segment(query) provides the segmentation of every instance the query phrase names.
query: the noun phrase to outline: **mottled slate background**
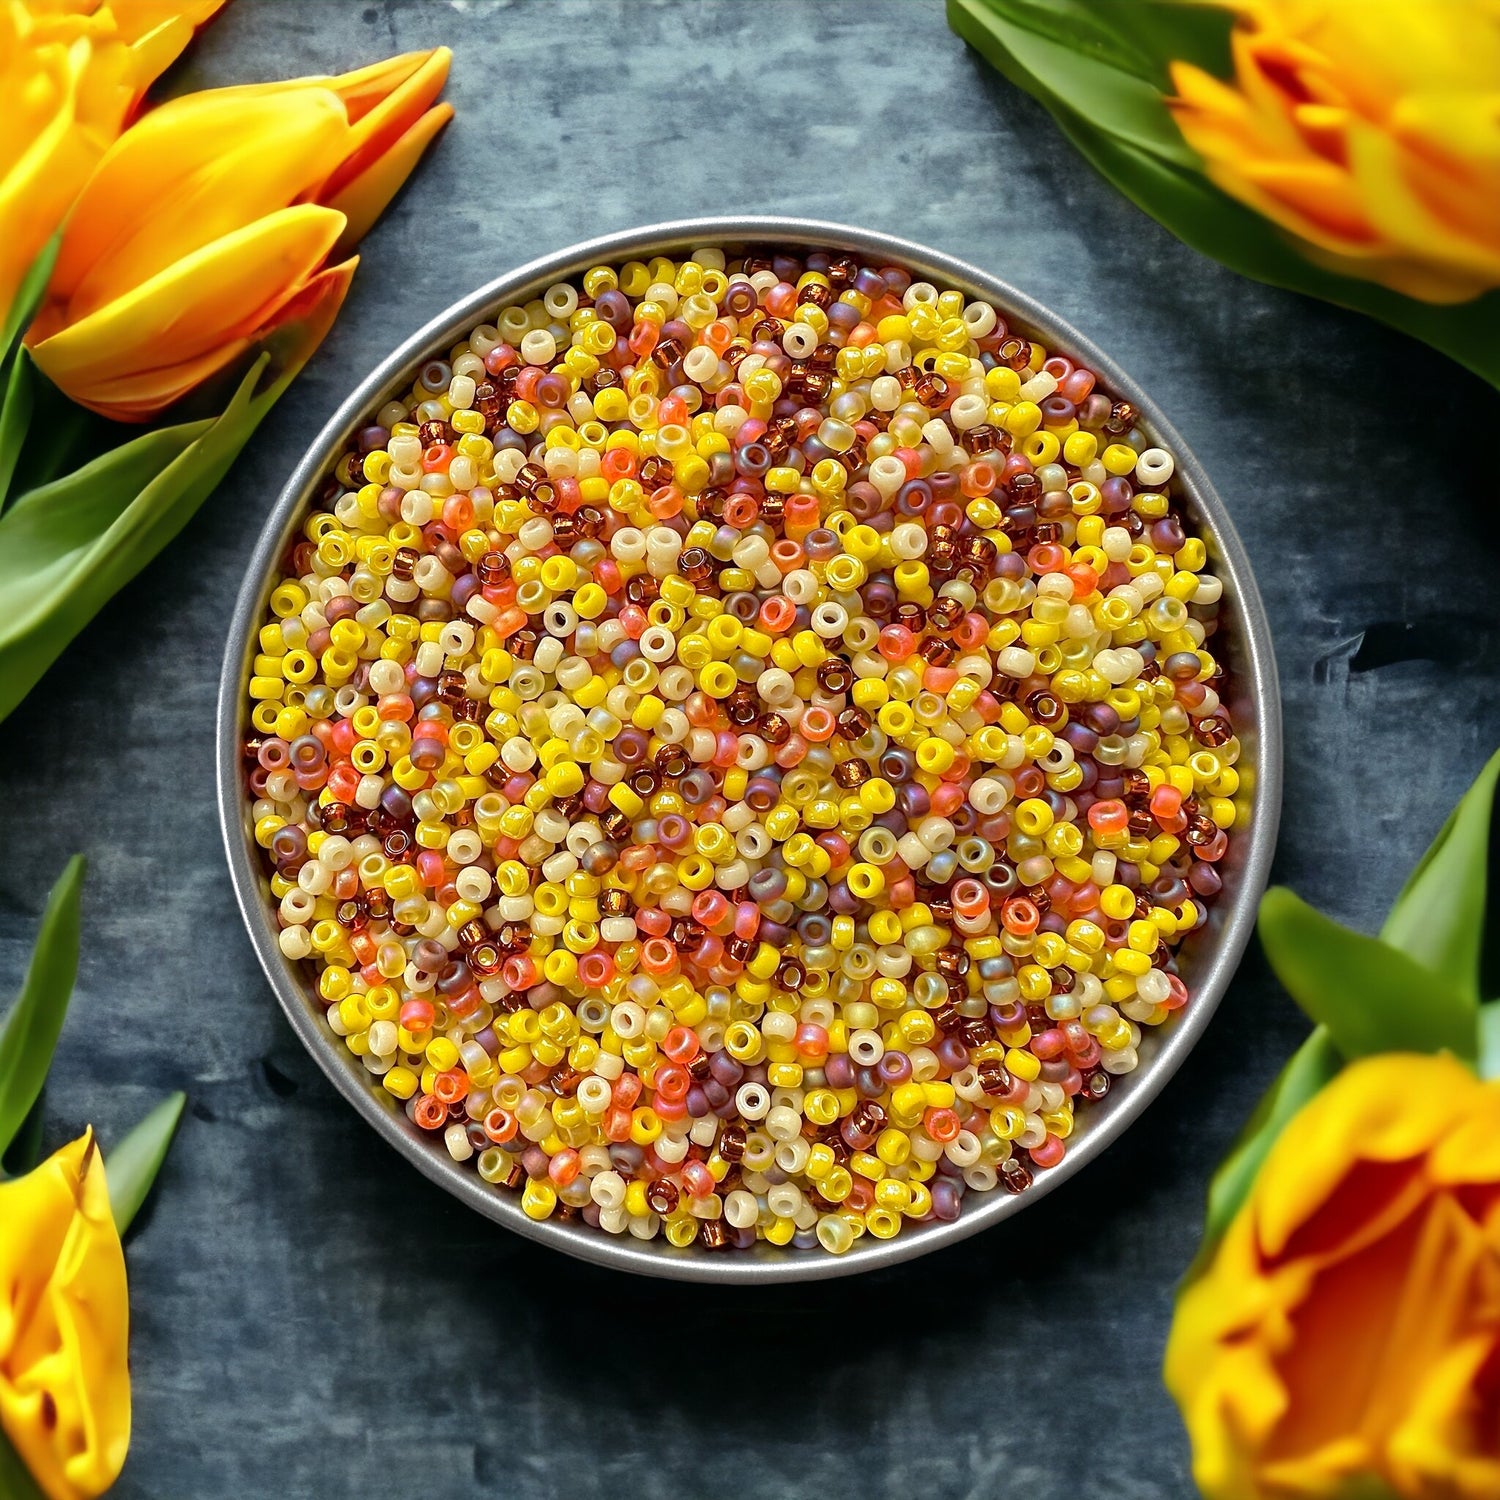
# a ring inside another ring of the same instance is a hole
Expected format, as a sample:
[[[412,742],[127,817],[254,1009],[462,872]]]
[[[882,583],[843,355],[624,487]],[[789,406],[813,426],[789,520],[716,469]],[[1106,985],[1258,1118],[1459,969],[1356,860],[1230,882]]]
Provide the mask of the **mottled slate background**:
[[[1206,1174],[1305,1025],[1252,956],[1194,1058],[1109,1159],[1011,1223],[942,1255],[867,1279],[757,1293],[643,1283],[551,1257],[457,1206],[390,1153],[338,1098],[283,1022],[245,938],[226,880],[212,793],[212,718],[226,614],[261,522],[289,469],[351,382],[458,294],[547,249],[641,222],[723,211],[780,212],[852,220],[924,241],[994,270],[1089,332],[1157,395],[1215,478],[1256,564],[1275,629],[1287,714],[1288,798],[1276,874],[1343,919],[1373,929],[1410,865],[1500,736],[1495,667],[1494,394],[1429,350],[1349,314],[1242,280],[1185,249],[1094,176],[1031,101],[996,78],[948,32],[938,3],[501,0],[369,4],[236,0],[180,71],[183,86],[338,70],[406,49],[452,43],[457,121],[363,250],[364,265],[326,346],[186,533],[103,613],[0,733],[0,976],[19,976],[47,886],[75,848],[91,856],[82,976],[48,1100],[49,1145],[92,1118],[109,1141],[170,1087],[189,1091],[193,1110],[131,1245],[136,1432],[121,1496],[600,1496],[872,1499],[1186,1495],[1188,1450],[1157,1375],[1174,1281],[1192,1253]]]

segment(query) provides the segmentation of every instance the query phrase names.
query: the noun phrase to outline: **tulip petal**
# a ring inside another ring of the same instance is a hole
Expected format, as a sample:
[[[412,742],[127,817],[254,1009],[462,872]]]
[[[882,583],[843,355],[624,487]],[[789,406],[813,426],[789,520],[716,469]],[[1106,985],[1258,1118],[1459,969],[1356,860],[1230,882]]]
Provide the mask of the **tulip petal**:
[[[1387,1164],[1424,1156],[1442,1140],[1475,1102],[1482,1087],[1468,1068],[1446,1055],[1385,1054],[1364,1059],[1347,1069],[1288,1125],[1265,1162],[1252,1201],[1261,1253],[1272,1260],[1284,1253],[1294,1234],[1330,1197],[1354,1159]],[[1406,1101],[1403,1108],[1392,1107],[1395,1100]]]
[[[369,170],[412,129],[440,93],[451,65],[451,51],[440,47],[429,54],[383,98],[363,109],[363,97],[356,93],[354,105],[346,101],[353,134],[353,148],[317,194],[321,201],[331,202],[347,185]],[[335,80],[335,90],[343,96],[339,86],[344,80]],[[428,137],[438,128],[433,124]]]
[[[315,272],[343,231],[344,217],[333,210],[309,204],[281,210],[194,253],[93,314],[36,343],[32,355],[50,378],[72,397],[87,404],[104,390],[119,398],[117,383],[124,377],[210,357],[232,342],[246,340],[267,325]]]
[[[273,97],[221,99],[211,91],[171,101],[129,129],[106,154],[70,214],[38,337],[67,322],[77,322],[200,248],[293,203],[337,165],[349,149],[349,132],[338,98],[324,89],[308,88]]]
[[[344,214],[347,221],[346,229],[334,249],[335,254],[347,251],[367,233],[400,189],[432,140],[453,116],[453,108],[445,102],[429,110],[403,135],[359,175],[348,180],[340,191],[324,199],[328,205]]]
[[[206,24],[225,4],[227,0],[109,0],[120,35],[128,42],[135,43],[167,24],[179,24],[186,27],[189,34]]]
[[[19,115],[0,143],[0,223],[7,227],[0,239],[0,319],[11,305],[22,280],[121,125],[130,100],[125,48],[117,46],[96,52],[88,40],[80,40],[69,46],[40,49],[30,70],[24,69],[17,94],[6,103]],[[0,47],[21,48],[20,39],[0,33]],[[5,148],[15,143],[21,148],[14,154]]]
[[[90,1130],[25,1177],[0,1185],[0,1221],[23,1229],[0,1237],[0,1427],[48,1496],[96,1495],[107,1489],[120,1472],[129,1443],[128,1311],[124,1259],[111,1214],[104,1166]]]
[[[408,120],[426,108],[439,92],[451,62],[451,50],[445,47],[422,51],[413,51],[330,78],[327,82],[344,102],[351,122],[359,122],[396,92],[409,89],[418,78],[424,77],[429,81],[421,86],[422,100],[406,112]]]

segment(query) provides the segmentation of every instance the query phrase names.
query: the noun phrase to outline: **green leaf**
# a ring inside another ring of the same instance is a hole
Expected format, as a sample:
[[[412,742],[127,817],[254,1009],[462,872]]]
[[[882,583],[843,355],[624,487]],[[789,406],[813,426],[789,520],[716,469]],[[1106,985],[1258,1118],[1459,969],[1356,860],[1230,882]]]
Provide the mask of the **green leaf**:
[[[0,362],[6,358],[32,319],[43,297],[60,249],[62,235],[60,229],[42,248],[24,276],[0,328]]]
[[[20,1458],[4,1432],[0,1429],[0,1500],[46,1500],[46,1497]]]
[[[983,5],[982,0],[949,0],[950,23],[969,41],[975,31],[985,38],[980,50],[999,49],[1051,107],[1062,106],[1085,110],[1095,127],[1140,149],[1192,167],[1196,160],[1167,111],[1162,107],[1160,87],[1150,79],[1150,61],[1119,46],[1100,46],[1099,14],[1093,15],[1094,27],[1074,23],[1071,4],[1018,0],[1002,8]],[[1087,52],[1080,50],[1080,40],[1091,32],[1094,43]]]
[[[76,854],[52,888],[22,989],[0,1032],[0,1154],[8,1149],[42,1090],[76,978],[80,936],[80,899],[86,861]]]
[[[1491,1003],[1480,1006],[1478,1017],[1479,1054],[1478,1061],[1478,1072],[1483,1079],[1500,1078],[1500,1003]]]
[[[1223,1234],[1245,1200],[1262,1164],[1285,1126],[1340,1070],[1344,1063],[1326,1028],[1318,1026],[1291,1058],[1263,1098],[1210,1182],[1203,1240],[1187,1279],[1196,1276],[1206,1265]]]
[[[175,536],[219,480],[296,371],[288,368],[259,395],[254,390],[271,356],[260,356],[219,418],[149,432],[66,476],[23,495],[0,520],[0,719],[8,715],[94,614]]]
[[[1291,237],[1211,184],[1190,152],[1186,158],[1158,148],[1167,131],[1186,147],[1160,95],[1152,106],[1140,96],[1138,64],[1091,45],[1088,59],[1095,69],[1115,69],[1124,82],[1103,86],[1097,98],[1075,91],[1076,73],[1062,66],[1056,54],[1065,45],[1012,47],[1017,29],[1039,27],[1038,11],[1064,16],[1074,0],[948,0],[949,25],[1005,76],[1046,105],[1073,144],[1120,191],[1192,247],[1247,276],[1362,312],[1432,345],[1500,387],[1500,289],[1463,304],[1441,306],[1417,301],[1372,282],[1344,276],[1307,260]],[[1100,5],[1097,13],[1131,29],[1133,48],[1153,54],[1157,81],[1165,81],[1165,62],[1176,55],[1223,74],[1226,65],[1199,5]],[[1121,98],[1129,98],[1129,110],[1121,114]]]
[[[1453,811],[1400,892],[1380,933],[1383,940],[1424,966],[1445,976],[1475,1003],[1484,998],[1484,951],[1487,926],[1493,925],[1489,913],[1492,830],[1497,782],[1500,778],[1500,755],[1497,751]]]
[[[1347,1060],[1384,1051],[1432,1052],[1446,1049],[1471,1062],[1477,1055],[1477,1003],[1447,976],[1424,968],[1404,952],[1377,939],[1356,933],[1320,913],[1284,887],[1273,887],[1262,897],[1258,926],[1262,944],[1279,979],[1309,1018],[1326,1027],[1334,1044]]]
[[[42,1151],[45,1104],[45,1086],[23,1121],[10,1145],[0,1156],[0,1178],[24,1175],[33,1169],[41,1159]]]
[[[111,1208],[118,1231],[123,1235],[144,1202],[169,1149],[186,1102],[186,1095],[177,1091],[156,1107],[107,1155],[105,1162]]]
[[[30,357],[24,349],[18,349],[10,364],[9,375],[4,384],[4,392],[0,399],[0,511],[2,511],[30,424],[34,405],[34,368]]]

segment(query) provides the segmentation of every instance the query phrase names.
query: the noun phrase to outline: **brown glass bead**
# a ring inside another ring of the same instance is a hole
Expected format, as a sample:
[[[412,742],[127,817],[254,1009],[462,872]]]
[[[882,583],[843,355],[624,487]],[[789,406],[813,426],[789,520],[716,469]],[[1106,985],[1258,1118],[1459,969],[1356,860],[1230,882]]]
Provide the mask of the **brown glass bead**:
[[[972,964],[969,954],[962,947],[948,946],[937,951],[935,958],[935,966],[942,975],[964,975],[969,972]]]
[[[929,371],[920,371],[914,377],[911,387],[913,394],[919,402],[931,410],[943,405],[949,393],[949,384],[944,378]]]
[[[888,1117],[886,1110],[872,1100],[865,1100],[858,1103],[848,1117],[848,1121],[857,1132],[868,1135],[876,1134],[886,1125]]]
[[[724,950],[727,957],[735,963],[743,964],[752,954],[756,945],[750,940],[733,934],[724,939]]]
[[[1066,708],[1054,694],[1045,690],[1040,690],[1030,695],[1025,701],[1024,707],[1034,722],[1049,728],[1063,723],[1068,716]]]
[[[649,605],[659,597],[660,587],[658,580],[648,574],[643,573],[634,575],[626,581],[626,597],[629,602],[641,606]]]
[[[1154,832],[1156,827],[1156,820],[1148,808],[1138,808],[1130,810],[1128,817],[1127,828],[1131,836],[1138,838],[1146,837]]]
[[[386,836],[383,841],[383,853],[393,862],[401,862],[412,847],[412,836],[404,830],[398,828]]]
[[[630,788],[643,798],[649,797],[657,791],[661,784],[662,774],[655,766],[641,765],[632,772],[629,778]]]
[[[781,962],[776,971],[775,982],[780,988],[789,992],[798,992],[806,981],[806,967],[799,958],[787,957]]]
[[[775,317],[766,314],[752,326],[750,337],[755,342],[775,342],[779,343],[785,331],[785,325]]]
[[[993,1039],[993,1029],[987,1021],[982,1018],[965,1017],[958,1028],[958,1035],[965,1045],[971,1049],[984,1045]]]
[[[689,768],[689,757],[680,745],[673,744],[661,746],[655,757],[655,765],[664,778],[672,779],[680,777],[685,774]]]
[[[945,541],[932,544],[928,556],[929,573],[941,577],[950,577],[957,569],[960,559],[958,548],[951,542]]]
[[[838,712],[835,719],[835,734],[846,740],[858,740],[869,732],[872,722],[870,716],[865,710],[855,707],[848,707]]]
[[[1132,403],[1121,400],[1113,403],[1110,412],[1103,425],[1105,431],[1112,435],[1122,435],[1137,423],[1138,415]]]
[[[1078,981],[1073,971],[1064,965],[1060,965],[1049,971],[1051,985],[1053,994],[1064,994],[1071,993]]]
[[[728,1124],[721,1133],[717,1147],[719,1154],[726,1162],[737,1163],[742,1160],[747,1142],[747,1132],[742,1125]]]
[[[955,1032],[961,1023],[962,1018],[957,1006],[950,1001],[945,1003],[930,1013],[931,1018],[938,1029],[946,1034]]]
[[[1184,834],[1184,839],[1190,846],[1201,847],[1212,842],[1218,833],[1217,825],[1208,817],[1200,816],[1190,820]]]
[[[709,553],[703,548],[694,546],[684,549],[679,556],[677,564],[677,572],[689,582],[698,585],[707,581],[714,576],[714,563]]]
[[[758,721],[758,732],[768,745],[775,747],[786,744],[791,736],[790,722],[779,713],[768,712],[761,715]]]
[[[512,633],[507,643],[507,649],[512,657],[522,661],[530,661],[534,656],[540,641],[540,632],[530,627],[525,627]]]
[[[740,727],[747,727],[755,721],[759,713],[759,698],[754,688],[748,685],[742,685],[733,690],[725,705],[725,712],[731,724]]]
[[[473,571],[482,587],[487,587],[502,584],[511,576],[512,569],[510,560],[504,552],[496,551],[486,554],[478,560]]]
[[[1002,1095],[1012,1089],[1013,1083],[1009,1070],[998,1059],[987,1059],[976,1065],[980,1086],[983,1092],[992,1096]]]
[[[504,963],[504,956],[499,948],[491,941],[481,941],[466,951],[466,959],[471,971],[482,978],[491,977],[499,972]]]
[[[679,1190],[675,1184],[665,1179],[659,1179],[650,1184],[646,1191],[647,1204],[652,1211],[660,1215],[670,1214],[677,1206],[679,1199]]]
[[[717,1251],[726,1247],[729,1241],[729,1231],[723,1221],[715,1219],[691,1221],[697,1224],[697,1235],[706,1250]]]
[[[683,358],[686,351],[681,342],[674,338],[667,338],[660,341],[651,352],[651,360],[659,368],[664,370]]]
[[[869,780],[870,774],[867,764],[857,756],[841,762],[834,767],[834,778],[837,785],[844,790],[855,790]]]
[[[415,549],[408,547],[400,547],[395,552],[392,559],[392,576],[402,581],[409,581],[412,577],[420,555]]]
[[[335,913],[336,919],[340,926],[351,931],[362,931],[368,924],[368,913],[363,899],[359,895],[338,903]]]
[[[364,898],[369,917],[374,921],[384,921],[389,917],[392,906],[392,902],[388,892],[382,887],[377,886],[366,892]]]
[[[934,602],[928,613],[929,624],[935,629],[945,634],[950,634],[964,618],[965,612],[960,600],[950,597],[943,597]]]
[[[830,287],[820,282],[811,282],[801,289],[798,296],[798,305],[811,304],[825,310],[834,301],[834,292]]]
[[[619,888],[606,888],[598,895],[600,910],[603,916],[623,916],[629,913],[633,904],[629,893]]]
[[[997,352],[997,357],[1000,362],[1019,372],[1029,365],[1031,354],[1031,346],[1028,340],[1016,337],[1010,337],[1003,341]]]
[[[1192,733],[1199,742],[1211,747],[1217,747],[1226,744],[1233,736],[1233,729],[1227,720],[1217,713],[1193,722]]]
[[[490,937],[489,929],[482,919],[475,918],[458,929],[457,936],[460,943],[466,950],[480,943],[489,941]]]
[[[424,448],[449,443],[452,438],[452,429],[446,421],[436,420],[419,424],[418,437]]]
[[[550,1087],[560,1096],[570,1096],[576,1093],[578,1087],[584,1076],[581,1071],[567,1064],[561,1064],[550,1073],[547,1080]]]
[[[1096,1102],[1104,1098],[1109,1092],[1111,1085],[1110,1075],[1100,1070],[1089,1073],[1085,1078],[1082,1092],[1092,1101]]]
[[[912,601],[905,601],[897,605],[895,613],[895,622],[916,634],[924,630],[927,622],[926,612],[923,606]]]
[[[1011,1194],[1019,1194],[1031,1185],[1033,1180],[1032,1171],[1016,1156],[1011,1156],[1000,1164],[1000,1175],[1002,1184]]]
[[[601,830],[607,838],[616,842],[622,842],[628,839],[632,830],[632,822],[628,815],[617,809],[613,809],[602,817],[600,821]]]
[[[968,539],[964,546],[963,553],[966,562],[984,573],[988,572],[994,565],[998,558],[998,549],[991,538],[981,536]]]
[[[956,650],[950,643],[935,637],[930,637],[922,642],[917,651],[922,660],[933,666],[945,666],[956,657]]]
[[[1125,768],[1121,778],[1124,784],[1124,797],[1127,802],[1138,804],[1149,799],[1151,792],[1150,782],[1145,772],[1137,768]]]
[[[785,512],[786,496],[779,494],[768,494],[759,502],[759,511],[760,519],[772,524],[780,522],[784,517]]]
[[[337,835],[347,834],[352,826],[353,810],[348,805],[340,802],[332,802],[322,807],[322,826],[325,832]]]

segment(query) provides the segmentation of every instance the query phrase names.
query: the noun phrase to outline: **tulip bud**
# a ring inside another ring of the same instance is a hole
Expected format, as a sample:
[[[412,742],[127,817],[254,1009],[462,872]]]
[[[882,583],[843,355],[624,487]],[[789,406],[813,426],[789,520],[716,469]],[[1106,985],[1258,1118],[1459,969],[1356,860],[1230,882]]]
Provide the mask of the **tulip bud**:
[[[208,18],[224,0],[186,0],[179,4],[137,0],[119,16],[110,8],[45,8],[0,0],[0,91],[8,115],[0,136],[0,271],[0,322],[4,318],[26,273],[150,83],[185,47],[195,26]]]
[[[71,212],[47,298],[26,337],[38,365],[75,401],[118,420],[146,421],[231,364],[311,302],[342,294],[355,263],[327,264],[357,241],[387,204],[452,109],[432,103],[446,76],[450,54],[442,50],[399,58],[348,75],[207,91],[170,101],[146,116],[110,148]]]
[[[1436,303],[1466,302],[1500,282],[1500,20],[1492,8],[1462,4],[1412,4],[1405,0],[1268,0],[1233,6],[1244,14],[1231,39],[1236,79],[1228,84],[1192,64],[1174,63],[1170,72],[1179,97],[1169,102],[1182,133],[1218,187],[1298,237],[1307,257],[1343,275],[1378,281],[1413,298]]]

